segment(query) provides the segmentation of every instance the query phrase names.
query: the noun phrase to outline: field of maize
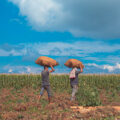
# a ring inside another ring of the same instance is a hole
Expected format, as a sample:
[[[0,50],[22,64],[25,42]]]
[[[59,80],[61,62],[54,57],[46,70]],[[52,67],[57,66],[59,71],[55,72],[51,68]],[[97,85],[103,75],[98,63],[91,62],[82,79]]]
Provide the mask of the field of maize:
[[[41,75],[31,75],[33,74],[27,75],[9,75],[1,74],[0,77],[0,97],[1,95],[0,102],[0,118],[4,120],[10,120],[10,116],[12,113],[16,113],[17,117],[13,118],[16,120],[19,119],[39,120],[40,118],[44,120],[49,119],[53,119],[53,115],[55,118],[54,117],[55,120],[58,118],[54,116],[59,116],[61,120],[69,114],[72,115],[68,120],[73,119],[79,119],[79,115],[72,112],[72,114],[71,113],[70,106],[73,105],[88,106],[115,105],[119,106],[120,104],[120,75],[110,74],[112,75],[79,75],[79,88],[78,92],[76,96],[77,97],[75,102],[73,103],[70,102],[71,89],[70,85],[69,76],[67,75],[50,75],[50,81],[53,97],[53,99],[54,105],[50,106],[48,105],[47,100],[47,96],[46,92],[44,97],[37,103],[38,100],[37,97],[39,94],[41,86]],[[105,119],[114,119],[116,116],[119,117],[119,113],[113,114],[112,115],[113,111],[112,111],[110,116],[106,115]],[[15,107],[19,108],[19,107],[24,105],[25,109],[20,110],[16,111]],[[29,114],[37,113],[36,114],[36,116],[29,117]],[[50,109],[54,114],[55,115],[52,114],[48,111]],[[88,117],[90,120],[94,119],[94,117]],[[58,112],[56,114],[54,113],[57,108]],[[63,115],[64,113],[64,117],[60,117],[61,113]],[[31,104],[36,103],[35,105],[27,105],[31,103]],[[10,106],[10,109],[7,110],[6,107],[7,107]],[[20,96],[23,92],[23,96],[21,98]],[[25,112],[25,110],[27,115],[23,114],[22,112],[26,113]],[[59,111],[59,107],[60,105],[61,109]],[[8,115],[9,117],[5,117]],[[31,98],[30,96],[31,93]]]

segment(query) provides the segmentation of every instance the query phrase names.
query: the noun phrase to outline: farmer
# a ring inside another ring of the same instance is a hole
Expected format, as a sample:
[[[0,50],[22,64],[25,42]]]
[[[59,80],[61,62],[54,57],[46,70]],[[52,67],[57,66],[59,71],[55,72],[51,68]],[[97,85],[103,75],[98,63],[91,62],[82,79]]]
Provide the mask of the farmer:
[[[69,76],[70,80],[71,88],[72,88],[72,92],[71,101],[75,100],[76,97],[75,96],[76,92],[77,94],[78,88],[78,75],[83,72],[83,69],[80,65],[80,71],[78,71],[76,67],[72,68],[72,69]]]
[[[41,72],[42,82],[42,87],[40,93],[39,100],[43,94],[45,88],[45,91],[46,89],[48,96],[48,100],[50,104],[51,100],[51,92],[49,78],[49,73],[56,71],[55,70],[52,65],[50,65],[51,69],[49,72],[48,66],[44,66],[44,70]]]

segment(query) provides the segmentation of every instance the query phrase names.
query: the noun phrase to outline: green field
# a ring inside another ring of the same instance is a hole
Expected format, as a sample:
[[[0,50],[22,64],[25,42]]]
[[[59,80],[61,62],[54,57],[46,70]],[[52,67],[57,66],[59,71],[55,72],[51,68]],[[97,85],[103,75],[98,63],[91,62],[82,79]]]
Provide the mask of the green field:
[[[77,99],[74,103],[62,104],[65,103],[69,102],[69,101],[71,93],[71,89],[70,85],[69,76],[67,75],[51,75],[50,77],[50,81],[53,95],[53,99],[54,105],[52,106],[55,110],[56,109],[58,108],[54,106],[59,106],[59,100],[56,99],[60,99],[60,103],[61,103],[63,108],[64,105],[64,109],[59,109],[55,116],[59,116],[61,114],[70,114],[71,112],[70,108],[68,107],[72,105],[89,106],[97,106],[104,105],[102,106],[111,105],[115,105],[119,106],[120,104],[120,75],[116,75],[112,74],[114,75],[80,75],[79,78],[79,89],[77,95]],[[25,115],[21,112],[23,111],[17,111],[14,109],[17,107],[21,105],[21,106],[25,106],[26,109],[27,104],[33,100],[33,104],[37,102],[37,97],[39,94],[41,86],[41,76],[39,75],[0,75],[0,95],[2,96],[0,101],[2,106],[1,109],[0,114],[1,114],[0,118],[2,119],[6,119],[10,118],[5,118],[4,114],[10,114],[11,112],[15,113],[16,112],[17,114],[16,118],[12,119],[24,119],[28,117],[31,112],[36,114],[37,117],[32,116],[28,119],[32,120],[32,119],[36,120],[41,118],[42,119],[52,119],[51,116],[50,112],[44,108],[49,107],[47,100],[47,95],[43,96],[43,98],[39,101],[37,105],[34,105],[30,108],[29,106],[27,111],[23,110],[27,114]],[[114,115],[112,114],[108,116],[106,114],[106,118],[103,119],[113,119],[117,116],[118,118],[119,116],[118,112]],[[76,114],[72,114],[74,115],[69,118],[65,118],[69,120],[72,119],[77,119]],[[10,109],[6,110],[4,106],[8,107],[9,105]],[[22,94],[23,92],[23,97],[19,98],[20,94]],[[95,119],[93,115],[93,118],[89,118],[91,119]],[[30,92],[32,97],[31,99],[30,95]],[[2,101],[4,97],[5,101]],[[39,111],[39,105],[41,106]],[[4,92],[7,91],[7,94]]]

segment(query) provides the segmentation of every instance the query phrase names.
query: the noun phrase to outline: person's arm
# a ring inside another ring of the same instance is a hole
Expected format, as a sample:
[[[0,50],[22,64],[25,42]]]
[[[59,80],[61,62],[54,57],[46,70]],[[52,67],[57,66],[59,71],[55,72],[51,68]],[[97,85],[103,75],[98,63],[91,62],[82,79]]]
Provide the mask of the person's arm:
[[[55,70],[52,65],[50,65],[51,69],[49,72],[54,72]]]
[[[80,66],[81,74],[83,71],[83,69],[81,65]]]
[[[76,71],[76,74],[79,74],[83,72],[83,69],[80,64],[80,71]]]

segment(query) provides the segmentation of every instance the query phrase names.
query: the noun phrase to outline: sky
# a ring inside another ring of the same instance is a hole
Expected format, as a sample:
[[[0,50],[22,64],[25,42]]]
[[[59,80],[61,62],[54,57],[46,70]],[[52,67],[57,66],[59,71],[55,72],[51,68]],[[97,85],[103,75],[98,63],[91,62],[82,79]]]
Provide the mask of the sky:
[[[40,73],[44,69],[40,66],[35,64],[36,59],[41,56],[47,56],[56,60],[61,64],[55,68],[55,73],[69,73],[70,69],[64,66],[64,64],[68,59],[73,58],[77,59],[83,62],[85,66],[83,73],[95,73],[102,74],[120,73],[120,6],[119,8],[120,0],[99,0],[101,1],[93,0],[0,0],[0,73]]]

